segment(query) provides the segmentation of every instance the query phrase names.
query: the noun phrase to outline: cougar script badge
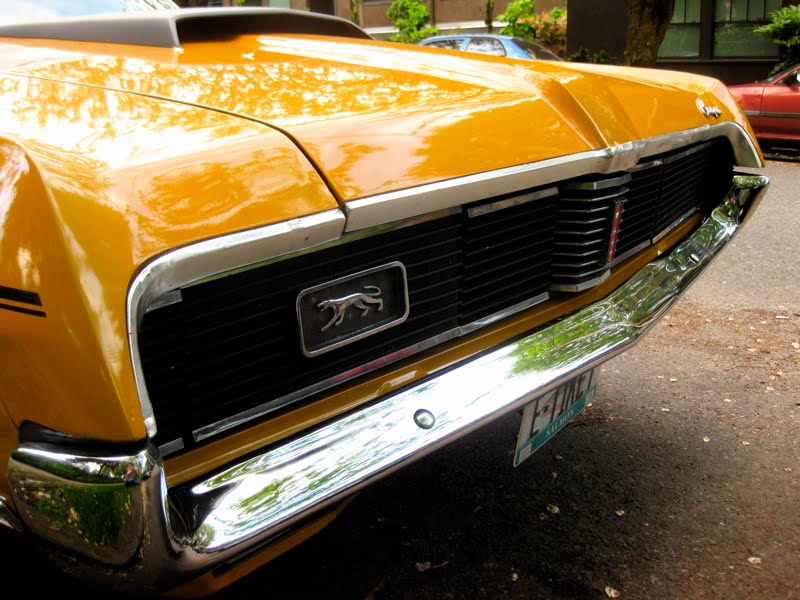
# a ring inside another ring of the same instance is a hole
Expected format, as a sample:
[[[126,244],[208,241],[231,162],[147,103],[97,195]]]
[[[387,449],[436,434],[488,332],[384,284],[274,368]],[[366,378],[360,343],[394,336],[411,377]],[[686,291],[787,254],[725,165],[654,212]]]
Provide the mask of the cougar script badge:
[[[310,357],[330,351],[401,323],[408,317],[409,309],[405,267],[399,261],[349,275],[304,290],[298,295],[296,304],[302,354]]]

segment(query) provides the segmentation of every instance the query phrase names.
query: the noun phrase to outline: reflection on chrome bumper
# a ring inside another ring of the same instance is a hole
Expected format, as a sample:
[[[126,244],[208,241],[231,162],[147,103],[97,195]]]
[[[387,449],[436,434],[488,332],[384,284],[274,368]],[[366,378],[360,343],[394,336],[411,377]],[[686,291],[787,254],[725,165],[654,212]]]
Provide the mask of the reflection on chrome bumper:
[[[144,591],[167,587],[244,554],[311,513],[355,491],[372,480],[451,441],[491,419],[512,411],[571,377],[604,362],[632,344],[665,313],[739,229],[745,210],[752,208],[768,185],[766,177],[738,175],[727,198],[692,235],[666,256],[652,262],[605,299],[531,335],[505,345],[443,373],[414,384],[392,396],[236,464],[203,481],[168,491],[156,449],[148,444],[138,452],[94,454],[67,450],[54,442],[24,442],[9,461],[9,476],[21,520],[40,537],[89,559],[78,569],[83,576],[126,591]]]

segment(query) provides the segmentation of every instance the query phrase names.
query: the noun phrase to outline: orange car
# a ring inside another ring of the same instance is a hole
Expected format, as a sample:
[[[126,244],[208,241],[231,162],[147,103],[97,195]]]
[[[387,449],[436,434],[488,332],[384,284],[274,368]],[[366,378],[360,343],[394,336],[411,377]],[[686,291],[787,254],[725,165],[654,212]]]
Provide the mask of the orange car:
[[[744,114],[720,81],[681,73],[451,53],[375,40],[344,19],[282,9],[179,9],[167,1],[97,0],[98,15],[74,15],[83,2],[18,0],[0,7],[0,454],[0,529],[34,541],[48,559],[72,575],[110,590],[189,596],[210,595],[305,539],[329,522],[361,487],[504,414],[520,411],[520,428],[513,464],[519,466],[581,409],[598,385],[598,366],[632,345],[656,323],[740,229],[768,186],[767,178],[737,169],[762,167],[762,156]]]

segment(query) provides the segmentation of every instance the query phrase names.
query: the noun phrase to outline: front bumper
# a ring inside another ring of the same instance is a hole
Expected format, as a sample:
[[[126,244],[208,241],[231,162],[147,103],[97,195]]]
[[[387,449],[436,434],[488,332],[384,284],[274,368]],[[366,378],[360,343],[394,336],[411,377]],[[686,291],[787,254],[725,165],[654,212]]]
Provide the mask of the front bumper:
[[[87,451],[85,446],[70,447],[45,437],[22,443],[9,460],[8,474],[20,520],[75,574],[99,584],[128,592],[166,589],[210,569],[240,559],[315,512],[343,498],[381,476],[432,451],[487,422],[519,407],[563,382],[606,361],[636,342],[676,301],[736,233],[769,184],[767,177],[737,174],[727,198],[696,231],[665,256],[650,263],[609,296],[552,325],[408,387],[398,393],[232,465],[200,481],[168,490],[157,449],[148,443],[138,448],[98,446],[98,452]]]

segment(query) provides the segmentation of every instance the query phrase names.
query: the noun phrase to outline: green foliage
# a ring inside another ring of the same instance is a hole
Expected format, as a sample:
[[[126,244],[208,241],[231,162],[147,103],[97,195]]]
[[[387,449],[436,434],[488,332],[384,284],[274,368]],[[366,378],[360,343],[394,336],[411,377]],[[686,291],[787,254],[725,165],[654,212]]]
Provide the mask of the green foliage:
[[[567,60],[571,62],[582,62],[586,63],[591,62],[587,48],[581,46],[578,51],[568,56]]]
[[[618,60],[611,54],[604,50],[600,50],[590,55],[588,51],[585,47],[581,47],[578,51],[568,57],[567,60],[571,62],[579,62],[599,64],[617,64]]]
[[[777,10],[770,13],[771,23],[755,28],[754,32],[768,35],[774,43],[780,46],[781,52],[781,60],[773,67],[772,75],[800,62],[800,5],[791,5]]]
[[[546,13],[539,13],[534,19],[534,23],[537,33],[537,41],[547,46],[558,55],[563,57],[566,51],[567,23],[567,10],[563,7],[557,7]]]
[[[351,0],[351,20],[355,25],[360,25],[361,15],[360,17],[361,6],[364,0]]]
[[[398,32],[390,37],[391,41],[414,44],[426,37],[439,33],[436,28],[428,25],[430,18],[429,9],[423,0],[393,0],[386,14],[391,20]]]
[[[618,62],[616,58],[605,50],[602,49],[594,53],[593,53],[591,61],[596,64],[615,64]]]
[[[550,10],[537,13],[535,9],[535,0],[515,0],[507,6],[506,11],[498,17],[498,21],[506,23],[500,33],[506,35],[537,41],[548,47],[559,56],[563,56],[566,48],[567,10],[563,7],[557,7]]]
[[[537,15],[535,11],[535,0],[515,0],[509,3],[504,13],[499,16],[497,20],[506,24],[500,33],[504,35],[509,35],[526,39],[532,40],[536,39],[537,32],[535,25],[532,21]]]

